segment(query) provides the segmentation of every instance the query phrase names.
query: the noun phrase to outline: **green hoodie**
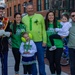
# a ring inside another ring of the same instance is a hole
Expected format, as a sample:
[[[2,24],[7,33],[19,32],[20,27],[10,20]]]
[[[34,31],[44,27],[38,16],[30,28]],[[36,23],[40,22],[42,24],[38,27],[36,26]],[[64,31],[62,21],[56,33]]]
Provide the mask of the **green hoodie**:
[[[23,24],[15,25],[17,26],[16,29],[16,33],[14,34],[13,30],[14,32],[13,27],[13,23],[10,27],[12,30],[11,40],[12,42],[12,48],[19,48],[21,43],[21,33],[24,31],[26,31],[25,25]]]
[[[31,16],[29,16],[27,15],[22,18],[22,22],[26,25],[26,31],[31,33],[33,37],[34,42],[38,42],[43,41],[43,43],[46,43],[47,42],[46,33],[44,20],[43,16],[40,14],[35,14]],[[30,17],[32,20],[32,22],[30,22]]]
[[[53,24],[49,24],[49,26],[47,32],[47,46],[50,47],[51,47],[51,43],[49,39],[49,36],[53,34],[57,34],[56,33],[53,27]],[[54,39],[54,43],[57,48],[62,48],[63,47],[63,43],[62,40],[58,39]],[[57,27],[60,28],[61,26],[59,22],[57,20]]]

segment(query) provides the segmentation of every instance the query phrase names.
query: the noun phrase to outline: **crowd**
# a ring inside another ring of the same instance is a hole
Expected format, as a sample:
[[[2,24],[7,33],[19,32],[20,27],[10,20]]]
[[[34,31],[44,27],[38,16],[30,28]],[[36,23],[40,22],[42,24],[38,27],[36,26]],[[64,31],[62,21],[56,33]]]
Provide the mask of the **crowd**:
[[[51,75],[61,75],[61,67],[60,63],[61,57],[63,50],[63,39],[67,37],[68,35],[68,43],[67,45],[69,49],[69,55],[70,67],[71,75],[75,75],[75,59],[74,61],[75,53],[75,10],[72,10],[70,13],[70,15],[66,14],[62,14],[61,17],[61,22],[58,21],[55,16],[55,12],[51,10],[47,12],[45,20],[44,21],[44,17],[40,14],[36,14],[34,11],[34,8],[32,4],[28,4],[26,7],[26,9],[27,15],[23,16],[18,12],[14,14],[14,22],[12,23],[10,23],[10,20],[4,16],[3,15],[3,11],[5,8],[4,6],[0,6],[0,56],[2,67],[2,75],[8,75],[8,65],[7,61],[8,57],[8,39],[11,38],[11,43],[12,51],[14,58],[15,61],[14,68],[15,75],[19,75],[19,68],[20,62],[22,59],[23,71],[23,75],[37,75],[36,59],[38,61],[39,71],[39,75],[46,75],[45,68],[44,55],[44,51],[45,47],[47,47],[46,54],[46,58],[47,58],[49,62],[49,66],[51,73]],[[69,22],[69,18],[73,19],[71,20],[73,21]]]

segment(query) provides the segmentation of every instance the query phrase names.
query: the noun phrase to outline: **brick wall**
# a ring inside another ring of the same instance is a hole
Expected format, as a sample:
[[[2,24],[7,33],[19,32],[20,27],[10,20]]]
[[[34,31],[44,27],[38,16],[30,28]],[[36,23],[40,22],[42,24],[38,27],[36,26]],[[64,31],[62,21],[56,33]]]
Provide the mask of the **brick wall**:
[[[11,6],[12,12],[12,16],[8,16],[10,20],[13,20],[14,18],[14,6],[15,4],[17,8],[19,3],[20,5],[21,3],[21,12],[23,15],[24,11],[24,7],[22,6],[24,2],[28,2],[30,0],[9,0],[11,1],[7,0],[9,1],[6,0],[7,7],[6,7],[5,14],[6,18],[7,16],[7,8],[9,9]],[[44,0],[42,0],[42,11],[38,12],[37,11],[37,0],[31,0],[33,1],[34,9],[35,12],[40,13],[44,16],[45,16],[47,11],[45,10],[44,9]],[[9,10],[9,11],[10,11],[11,10]],[[18,11],[18,10],[17,9],[17,11]]]
[[[8,16],[10,20],[13,20],[14,19],[14,5],[16,5],[18,9],[18,4],[21,4],[21,13],[23,14],[24,13],[24,7],[22,6],[24,2],[27,2],[31,0],[6,0],[7,7],[5,11],[5,16],[7,16],[7,8],[9,9],[11,7],[12,8],[12,16]],[[47,10],[44,10],[44,6],[45,4],[44,4],[44,0],[41,0],[41,7],[42,7],[41,11],[38,12],[37,10],[37,0],[32,0],[33,1],[34,9],[35,12],[42,14],[45,17],[46,16]],[[69,5],[71,6],[72,9],[72,5],[74,5],[74,9],[75,9],[75,5],[74,4],[75,4],[75,1],[74,0],[69,0],[69,1],[73,1],[72,4]],[[49,0],[49,6],[51,6],[51,2],[50,1],[52,1],[52,0]],[[74,4],[73,4],[74,3]],[[9,10],[10,11],[10,10]],[[8,14],[9,14],[9,13]],[[59,14],[59,13],[58,14]]]

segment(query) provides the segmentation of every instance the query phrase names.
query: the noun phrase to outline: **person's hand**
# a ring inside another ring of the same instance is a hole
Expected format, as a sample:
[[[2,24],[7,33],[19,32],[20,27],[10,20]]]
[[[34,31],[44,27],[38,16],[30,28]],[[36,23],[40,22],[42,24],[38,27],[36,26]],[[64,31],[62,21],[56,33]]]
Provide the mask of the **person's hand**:
[[[58,32],[59,30],[59,28],[55,28],[55,31]]]
[[[3,36],[5,32],[2,28],[0,31],[0,36]]]
[[[45,47],[46,47],[46,43],[42,43],[42,46]]]
[[[10,37],[11,33],[10,32],[6,32],[5,31],[4,36]]]
[[[26,51],[28,52],[24,52],[23,54],[30,54],[30,52]]]

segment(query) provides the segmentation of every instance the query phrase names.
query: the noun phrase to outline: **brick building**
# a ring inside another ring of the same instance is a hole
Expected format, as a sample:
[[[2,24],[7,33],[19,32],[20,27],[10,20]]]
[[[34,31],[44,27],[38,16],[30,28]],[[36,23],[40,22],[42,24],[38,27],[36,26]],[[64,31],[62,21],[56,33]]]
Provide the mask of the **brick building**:
[[[40,13],[44,16],[45,16],[47,11],[49,8],[49,1],[51,0],[7,0],[5,1],[7,5],[7,7],[5,11],[5,16],[9,17],[11,21],[12,20],[14,19],[13,16],[14,18],[14,13],[17,12],[21,12],[22,14],[26,12],[25,9],[24,5],[28,2],[32,2],[33,3],[35,12],[39,13]],[[37,11],[38,11],[39,12],[37,12]]]
[[[48,10],[52,8],[54,9],[55,8],[57,10],[59,10],[59,12],[55,11],[57,12],[56,15],[58,12],[59,15],[56,16],[59,16],[60,15],[60,12],[64,10],[68,10],[72,8],[75,8],[75,4],[74,6],[75,0],[5,0],[5,1],[7,5],[5,12],[5,16],[8,17],[9,17],[10,21],[11,20],[15,19],[13,18],[14,16],[15,11],[16,12],[20,12],[23,13],[21,14],[26,13],[24,5],[25,7],[26,3],[30,2],[33,3],[34,9],[35,12],[40,13],[44,16],[45,16]],[[64,9],[63,10],[63,8],[64,8]]]

